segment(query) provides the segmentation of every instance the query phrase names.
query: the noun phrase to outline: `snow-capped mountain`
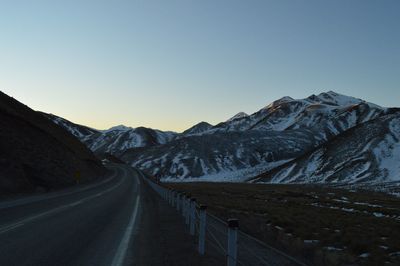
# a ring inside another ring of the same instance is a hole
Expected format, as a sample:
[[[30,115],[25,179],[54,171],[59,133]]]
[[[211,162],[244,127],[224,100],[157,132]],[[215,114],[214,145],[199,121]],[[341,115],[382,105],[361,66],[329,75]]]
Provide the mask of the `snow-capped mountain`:
[[[161,179],[170,180],[175,178],[187,180],[227,180],[242,181],[295,159],[330,141],[340,134],[356,126],[377,118],[383,117],[388,113],[388,109],[354,98],[330,92],[318,95],[313,95],[305,99],[296,100],[289,97],[285,97],[270,104],[253,114],[249,115],[240,115],[212,127],[207,126],[200,134],[186,135],[182,136],[164,145],[138,151],[128,150],[122,154],[122,159]]]
[[[244,179],[243,170],[248,171],[248,175],[253,176],[269,169],[274,166],[284,163],[301,155],[308,150],[312,149],[318,141],[311,130],[290,130],[283,132],[269,132],[267,135],[265,131],[253,130],[246,132],[217,132],[213,134],[209,134],[185,137],[174,140],[164,145],[138,150],[128,150],[120,157],[125,161],[129,162],[134,166],[139,168],[157,177],[167,179],[175,179],[200,178],[203,180],[224,179],[222,180]]]
[[[97,153],[109,153],[118,156],[126,150],[136,148],[149,147],[164,144],[170,141],[176,137],[178,133],[172,132],[166,132],[142,127],[134,128],[122,126],[117,126],[92,135],[90,137],[83,140],[86,145],[93,151]]]
[[[381,182],[400,181],[400,109],[389,109],[388,114],[357,126],[339,135],[331,141],[291,162],[259,176],[252,181],[256,182],[287,183],[346,183],[369,182]]]
[[[341,182],[397,180],[393,173],[398,173],[392,168],[384,166],[394,162],[398,153],[396,149],[398,140],[392,129],[394,125],[387,122],[397,115],[397,109],[387,109],[360,99],[342,95],[331,91],[301,99],[294,99],[290,97],[284,97],[249,115],[241,112],[226,121],[213,126],[203,121],[182,133],[166,132],[141,127],[137,128],[118,126],[102,131],[89,129],[85,131],[77,125],[53,118],[55,122],[65,127],[96,153],[110,153],[162,180],[254,181],[267,182]],[[383,155],[379,158],[367,150],[371,147],[376,147],[376,151],[380,148]],[[351,146],[353,151],[346,152]]]
[[[363,109],[361,108],[371,109],[370,117],[362,118],[366,121],[383,112],[385,108],[363,101],[364,100],[342,95],[331,91],[326,93],[321,93],[319,96],[313,95],[305,99],[296,100],[289,97],[284,97],[268,105],[252,115],[243,115],[219,124],[202,133],[213,133],[217,131],[242,131],[254,129],[281,131],[292,128],[293,129],[304,127],[311,127],[323,123],[328,123],[329,119],[333,124],[336,118],[348,113],[353,109]],[[361,121],[354,121],[348,125],[353,126]],[[356,115],[352,119],[359,119]],[[348,126],[340,125],[339,126],[348,128]]]
[[[116,126],[106,130],[98,130],[73,123],[65,119],[55,116],[56,115],[45,114],[50,120],[63,127],[76,137],[94,152],[98,154],[109,153],[117,156],[125,151],[129,149],[136,148],[148,147],[167,143],[176,137],[178,133],[172,132],[165,132],[148,128],[141,127],[135,128],[127,127],[123,125]]]
[[[201,122],[183,132],[181,135],[183,136],[196,135],[201,134],[207,131],[213,127],[212,125],[206,122]]]
[[[238,119],[240,119],[248,117],[248,115],[247,114],[243,112],[239,112],[239,113],[232,117],[226,121],[228,123]]]

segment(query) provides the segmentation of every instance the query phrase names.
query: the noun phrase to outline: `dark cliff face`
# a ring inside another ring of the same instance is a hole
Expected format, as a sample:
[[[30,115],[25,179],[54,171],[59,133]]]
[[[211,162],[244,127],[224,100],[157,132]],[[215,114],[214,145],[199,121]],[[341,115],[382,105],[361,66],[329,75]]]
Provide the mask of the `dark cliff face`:
[[[38,189],[44,190],[55,189],[71,185],[76,183],[76,179],[80,179],[80,182],[86,182],[99,178],[104,175],[106,171],[99,160],[77,139],[63,128],[55,124],[45,117],[40,113],[36,112],[12,98],[0,92],[0,191],[1,195],[13,193],[19,193],[32,192]]]

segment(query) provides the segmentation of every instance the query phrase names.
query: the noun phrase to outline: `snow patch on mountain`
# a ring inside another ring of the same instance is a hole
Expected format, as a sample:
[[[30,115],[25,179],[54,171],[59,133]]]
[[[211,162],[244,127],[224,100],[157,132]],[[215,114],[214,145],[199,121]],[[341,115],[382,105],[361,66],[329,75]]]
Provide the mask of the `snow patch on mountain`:
[[[284,97],[249,115],[242,112],[229,119],[214,126],[203,121],[180,134],[144,128],[132,128],[121,125],[102,131],[82,131],[73,125],[63,124],[96,153],[108,152],[120,157],[127,162],[162,180],[169,181],[176,179],[183,181],[199,180],[210,181],[241,181],[250,179],[254,182],[293,183],[344,183],[400,181],[398,161],[400,160],[399,134],[400,130],[399,121],[394,119],[400,110],[386,108],[355,98],[330,91],[302,99],[294,99],[290,97]]]
[[[400,118],[396,118],[390,122],[389,127],[390,132],[385,137],[373,150],[375,157],[379,164],[379,168],[384,171],[391,181],[400,181]]]
[[[124,125],[117,125],[119,126],[115,126],[110,128],[106,130],[101,130],[101,132],[106,133],[114,131],[128,131],[133,129],[132,127],[128,127]]]
[[[233,121],[237,119],[241,119],[249,116],[247,115],[249,114],[247,114],[243,112],[239,112],[239,113],[232,117],[226,121],[228,123]]]
[[[269,110],[278,106],[284,103],[286,103],[290,102],[295,101],[294,99],[288,96],[284,96],[286,97],[282,97],[282,98],[271,103],[264,108],[263,109]]]
[[[308,155],[303,156],[283,166],[261,175],[255,179],[259,182],[278,183],[348,183],[346,184],[365,182],[389,182],[400,181],[400,112],[395,112],[361,124],[345,132]]]
[[[254,167],[242,169],[235,170],[235,169],[219,171],[213,174],[210,174],[197,177],[186,176],[184,175],[178,178],[178,181],[183,182],[246,182],[249,176],[253,176],[269,170],[288,162],[291,159],[274,162],[268,163]],[[176,182],[177,178],[174,176],[165,176],[167,177],[162,177],[160,181],[165,182]],[[207,167],[203,168],[204,172],[209,172]]]

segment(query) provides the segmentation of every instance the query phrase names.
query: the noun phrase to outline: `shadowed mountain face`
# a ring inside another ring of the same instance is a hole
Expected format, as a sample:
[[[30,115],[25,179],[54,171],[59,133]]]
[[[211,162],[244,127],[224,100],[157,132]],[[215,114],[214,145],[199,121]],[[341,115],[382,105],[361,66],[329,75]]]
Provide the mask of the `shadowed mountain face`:
[[[254,179],[255,182],[282,183],[343,183],[400,181],[400,110],[393,109],[388,112],[389,114],[359,125],[345,132],[311,152],[282,166],[261,175]]]
[[[0,93],[0,192],[2,195],[10,193],[31,192],[37,189],[55,189],[74,184],[77,178],[82,182],[86,182],[101,177],[106,171],[99,160],[76,138],[61,127],[55,124],[50,121],[40,113],[33,110],[1,92]]]

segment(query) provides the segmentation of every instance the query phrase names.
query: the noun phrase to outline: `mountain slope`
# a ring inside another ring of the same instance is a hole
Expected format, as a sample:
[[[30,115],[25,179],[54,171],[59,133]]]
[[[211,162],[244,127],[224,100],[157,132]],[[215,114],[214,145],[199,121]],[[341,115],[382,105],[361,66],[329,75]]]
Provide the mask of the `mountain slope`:
[[[122,159],[137,167],[159,178],[169,180],[175,178],[189,180],[219,180],[242,181],[274,168],[286,162],[297,158],[321,145],[330,141],[340,134],[360,124],[386,115],[389,110],[356,98],[344,96],[333,92],[327,92],[317,96],[313,95],[305,99],[295,100],[287,96],[274,102],[252,115],[239,115],[198,134],[181,136],[176,140],[154,148],[146,148],[138,150],[128,150],[121,155]]]
[[[376,119],[362,124],[345,132],[316,150],[272,171],[263,174],[257,177],[254,181],[259,182],[284,183],[342,183],[375,182],[400,181],[400,110],[393,109],[388,111],[388,114]]]
[[[239,132],[228,132],[186,137],[172,141],[164,145],[141,149],[135,149],[126,151],[121,157],[124,161],[130,162],[133,166],[138,167],[151,174],[157,177],[167,179],[176,178],[180,179],[201,177],[208,180],[217,177],[228,176],[223,179],[235,179],[239,177],[231,176],[239,170],[249,169],[253,175],[255,171],[264,171],[270,167],[294,158],[313,148],[316,141],[311,131],[307,130],[287,131],[283,133],[277,132],[271,132],[268,134],[262,131],[253,130],[245,133]]]
[[[47,117],[51,120],[58,125],[62,127],[78,138],[78,139],[83,140],[92,135],[99,132],[98,130],[87,127],[82,125],[76,124],[66,119],[57,116],[52,114],[42,113],[41,114]]]
[[[181,135],[186,136],[195,135],[199,135],[207,131],[213,127],[212,125],[206,122],[200,122],[194,126],[184,131]]]
[[[70,132],[95,153],[101,155],[107,154],[118,155],[122,154],[124,151],[129,149],[153,146],[167,143],[176,137],[178,133],[172,132],[165,132],[148,128],[141,127],[135,128],[128,127],[121,125],[113,127],[107,130],[98,130],[76,124],[60,117],[50,114],[43,114],[55,123],[61,126]]]
[[[365,121],[373,119],[386,109],[353,97],[345,96],[331,91],[326,93],[322,93],[317,96],[313,95],[305,99],[296,100],[290,97],[284,97],[270,104],[251,115],[244,115],[219,124],[204,133],[210,133],[226,131],[242,131],[254,129],[259,130],[270,130],[281,131],[292,128],[312,127],[322,123],[328,123],[328,119],[335,121],[336,117],[354,108],[360,108],[362,107],[371,109],[370,117],[366,117]]]
[[[53,123],[40,113],[36,112],[1,92],[0,93],[0,193],[4,194],[20,192],[31,192],[38,188],[51,189],[57,188],[74,184],[76,175],[80,175],[81,182],[85,182],[97,178],[103,175],[105,171],[101,164],[87,148],[77,139],[66,131],[61,127]]]
[[[97,153],[109,153],[118,156],[127,150],[134,148],[149,147],[164,144],[175,138],[177,134],[173,132],[165,132],[148,128],[141,127],[135,128],[126,127],[122,126],[118,126],[92,135],[88,138],[83,139],[83,142],[93,151]]]
[[[205,122],[200,123],[180,134],[143,128],[133,128],[119,126],[103,131],[86,131],[73,125],[68,126],[85,144],[98,154],[111,154],[119,157],[128,163],[164,180],[244,181],[257,176],[260,182],[323,182],[364,180],[369,181],[394,179],[393,174],[386,175],[378,169],[381,164],[387,164],[388,158],[365,164],[355,164],[361,172],[372,169],[370,178],[355,175],[349,170],[343,172],[343,177],[333,178],[324,175],[333,171],[337,173],[338,169],[328,163],[341,159],[322,158],[323,151],[319,151],[311,157],[305,157],[310,153],[321,147],[335,143],[333,148],[340,147],[345,150],[346,145],[334,142],[349,133],[347,141],[365,144],[359,135],[367,135],[373,132],[384,135],[379,123],[397,112],[393,109],[387,109],[360,99],[329,91],[318,95],[312,95],[304,99],[294,99],[290,97],[283,97],[250,115],[239,113],[226,121],[213,126]],[[324,161],[325,165],[320,172],[326,174],[303,174],[315,170],[315,160]],[[371,125],[365,132],[350,133],[365,125]],[[354,158],[363,153],[363,149],[354,149]],[[278,175],[274,170],[285,169]],[[396,144],[392,140],[387,149]],[[341,154],[338,149],[330,154]],[[351,155],[346,155],[341,160],[346,160]],[[302,164],[299,158],[306,158]]]

